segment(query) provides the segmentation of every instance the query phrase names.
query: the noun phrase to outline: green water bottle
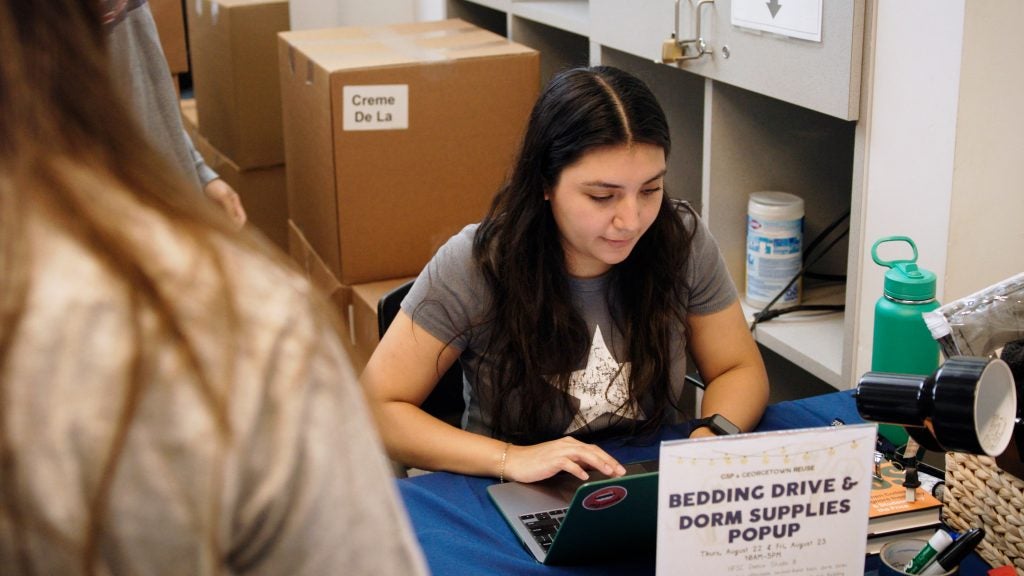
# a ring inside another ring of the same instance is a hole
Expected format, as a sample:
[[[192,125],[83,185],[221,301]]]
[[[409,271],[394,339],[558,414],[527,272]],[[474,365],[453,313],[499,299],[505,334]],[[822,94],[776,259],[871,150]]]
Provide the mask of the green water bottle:
[[[936,298],[936,274],[917,267],[918,250],[912,239],[904,236],[891,236],[878,239],[872,247],[872,258],[876,264],[889,268],[885,275],[883,296],[878,299],[875,308],[871,371],[878,372],[923,375],[930,375],[940,366],[939,345],[933,338],[921,314],[937,309],[940,305]],[[912,258],[908,260],[882,260],[877,252],[880,245],[889,242],[905,242],[912,248]],[[899,447],[907,442],[907,433],[900,425],[881,424],[878,432]]]

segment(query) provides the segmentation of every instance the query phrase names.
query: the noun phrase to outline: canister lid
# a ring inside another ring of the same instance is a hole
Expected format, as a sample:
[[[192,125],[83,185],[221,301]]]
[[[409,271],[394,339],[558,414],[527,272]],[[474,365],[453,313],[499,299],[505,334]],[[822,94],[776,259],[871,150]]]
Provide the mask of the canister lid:
[[[751,216],[768,220],[793,220],[802,218],[804,214],[804,200],[799,196],[790,193],[778,191],[759,191],[750,194],[748,202],[748,212]]]

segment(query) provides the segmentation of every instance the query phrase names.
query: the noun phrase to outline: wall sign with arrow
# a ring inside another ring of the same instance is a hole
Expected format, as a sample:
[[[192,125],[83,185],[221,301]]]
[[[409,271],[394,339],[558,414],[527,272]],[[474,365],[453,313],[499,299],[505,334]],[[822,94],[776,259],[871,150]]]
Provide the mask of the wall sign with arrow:
[[[731,24],[740,27],[769,32],[799,39],[821,42],[822,4],[824,0],[732,0],[731,13]]]

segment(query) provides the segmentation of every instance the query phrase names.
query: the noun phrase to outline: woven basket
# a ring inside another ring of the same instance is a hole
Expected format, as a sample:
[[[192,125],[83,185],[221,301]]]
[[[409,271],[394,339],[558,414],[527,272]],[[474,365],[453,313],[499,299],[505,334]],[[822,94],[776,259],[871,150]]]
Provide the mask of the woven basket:
[[[945,479],[947,492],[944,501],[944,512],[946,523],[961,532],[975,526],[985,528],[986,535],[976,552],[992,566],[1013,565],[1019,576],[1024,576],[1024,481],[998,468],[992,458],[958,453],[947,453]]]

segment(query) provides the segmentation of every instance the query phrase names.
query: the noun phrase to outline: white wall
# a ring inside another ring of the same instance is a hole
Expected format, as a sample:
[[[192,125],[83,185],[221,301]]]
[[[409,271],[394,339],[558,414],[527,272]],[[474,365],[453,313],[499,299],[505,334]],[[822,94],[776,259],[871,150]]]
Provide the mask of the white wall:
[[[1024,38],[1019,29],[1024,19],[1024,3],[1019,0],[986,0],[967,3],[953,178],[953,193],[945,289],[947,301],[963,297],[1024,271],[1024,113],[1021,109],[1024,99]]]
[[[417,0],[374,0],[370,1],[354,0],[289,0],[291,28],[295,30],[325,28],[343,26],[369,26],[402,23],[415,21],[419,7]]]
[[[943,280],[947,272],[947,252],[953,185],[965,0],[948,0],[939,10],[931,0],[875,1],[872,76],[868,103],[859,125],[866,143],[860,216],[859,276],[857,283],[857,315],[853,375],[855,379],[870,369],[874,303],[882,294],[885,269],[871,261],[871,246],[879,237],[894,235],[910,236],[919,248],[919,264],[939,276],[938,297],[943,298]]]
[[[417,3],[416,19],[419,21],[431,21],[444,19],[446,10],[443,0],[418,0]]]

